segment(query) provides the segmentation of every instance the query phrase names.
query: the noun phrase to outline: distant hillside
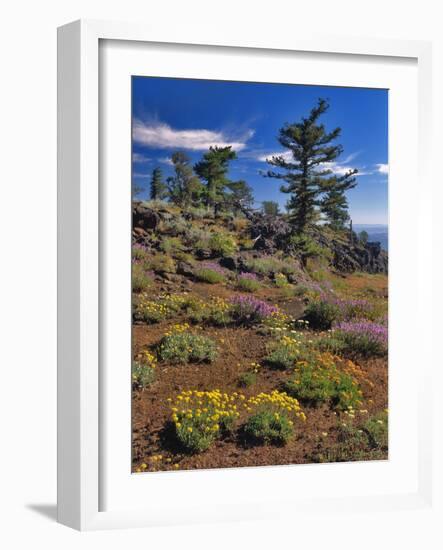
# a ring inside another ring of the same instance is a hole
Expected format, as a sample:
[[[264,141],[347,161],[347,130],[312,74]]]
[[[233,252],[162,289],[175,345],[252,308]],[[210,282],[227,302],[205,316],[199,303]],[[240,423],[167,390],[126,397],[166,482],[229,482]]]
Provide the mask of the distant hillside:
[[[388,226],[381,224],[354,224],[353,228],[356,233],[360,233],[362,231],[366,231],[369,236],[369,241],[374,242],[380,242],[381,246],[384,250],[388,251]]]

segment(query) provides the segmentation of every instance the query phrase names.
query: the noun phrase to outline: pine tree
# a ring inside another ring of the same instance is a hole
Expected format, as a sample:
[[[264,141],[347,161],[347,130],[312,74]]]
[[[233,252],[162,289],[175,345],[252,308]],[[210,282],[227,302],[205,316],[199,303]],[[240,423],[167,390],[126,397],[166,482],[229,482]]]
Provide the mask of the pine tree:
[[[237,158],[235,151],[232,151],[231,146],[223,147],[211,146],[208,152],[204,154],[203,159],[194,165],[194,172],[201,178],[206,181],[206,188],[204,194],[206,205],[214,210],[215,216],[222,205],[225,197],[224,192],[226,186],[229,182],[226,176],[228,169],[229,161],[233,160]]]
[[[167,197],[167,189],[166,185],[163,181],[162,170],[158,167],[153,170],[152,174],[150,192],[150,200],[161,200]]]
[[[227,187],[230,192],[226,194],[225,202],[228,207],[233,209],[234,213],[238,213],[241,208],[250,208],[254,202],[254,198],[252,188],[248,185],[246,181],[242,180],[227,182]]]
[[[263,201],[262,204],[262,209],[265,215],[273,216],[277,216],[279,213],[279,205],[277,202],[273,201]]]
[[[308,117],[303,117],[299,123],[287,124],[280,129],[278,140],[282,146],[287,148],[290,153],[290,159],[285,155],[274,156],[267,161],[275,167],[283,170],[284,172],[267,171],[266,176],[283,180],[287,183],[280,188],[282,192],[290,194],[290,198],[287,204],[290,221],[294,228],[295,233],[299,235],[304,233],[308,225],[318,220],[318,213],[319,197],[324,192],[331,192],[334,186],[339,185],[339,180],[325,163],[333,162],[342,152],[342,146],[330,144],[340,135],[341,129],[336,128],[330,132],[326,131],[323,124],[318,124],[319,117],[325,113],[329,107],[328,101],[319,98],[317,106],[312,109]],[[340,184],[344,185],[346,178],[351,177],[357,171],[353,171],[349,174],[344,176]]]
[[[344,229],[345,225],[349,220],[348,207],[348,203],[345,194],[346,191],[356,186],[356,178],[352,176],[358,171],[356,170],[349,170],[347,173],[339,177],[331,178],[330,182],[325,184],[324,188],[325,194],[321,201],[321,211],[325,216],[327,221],[332,228],[336,230]]]
[[[170,199],[175,203],[183,207],[187,207],[198,202],[203,191],[203,187],[198,177],[194,175],[189,157],[183,152],[179,151],[174,153],[171,158],[174,168],[175,174],[167,180]]]

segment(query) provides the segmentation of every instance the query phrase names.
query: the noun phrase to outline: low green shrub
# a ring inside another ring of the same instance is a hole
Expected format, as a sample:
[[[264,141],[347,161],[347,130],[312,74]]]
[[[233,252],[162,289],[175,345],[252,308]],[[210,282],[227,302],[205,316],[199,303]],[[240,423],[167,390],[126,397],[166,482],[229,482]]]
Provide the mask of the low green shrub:
[[[249,387],[255,384],[257,380],[257,376],[255,372],[251,371],[246,371],[239,376],[238,381],[238,385],[241,387],[245,387],[243,388]]]
[[[388,450],[388,414],[387,409],[370,418],[364,425],[364,429],[368,436],[370,445],[374,448]]]
[[[176,265],[173,259],[168,255],[159,253],[151,256],[144,264],[146,268],[151,270],[157,273],[176,273]]]
[[[254,274],[250,273],[241,273],[238,277],[236,286],[240,290],[247,292],[254,292],[258,290],[261,286],[261,285],[257,278]]]
[[[265,359],[266,364],[267,364],[273,368],[278,369],[285,370],[293,368],[297,359],[299,355],[298,349],[284,343],[280,342],[273,347],[270,352]]]
[[[195,276],[199,281],[204,282],[211,284],[222,283],[226,281],[224,274],[209,268],[200,268],[202,269],[197,269],[194,273]]]
[[[227,234],[221,233],[213,233],[209,239],[208,246],[212,253],[219,256],[229,256],[233,254],[236,250],[237,246],[236,242],[233,237]]]
[[[278,413],[271,410],[262,410],[250,416],[244,426],[244,433],[246,437],[254,442],[264,444],[271,444],[284,445],[290,440],[293,435],[293,423],[285,412]]]
[[[156,371],[155,368],[155,359],[152,361],[145,362],[141,361],[134,361],[132,364],[132,377],[133,385],[139,389],[145,389],[151,385],[155,380]]]
[[[337,305],[323,300],[312,300],[307,306],[304,313],[304,319],[309,322],[309,327],[315,330],[327,330],[331,329],[333,323],[337,320],[339,313],[339,309]]]
[[[160,250],[166,254],[175,255],[175,254],[183,251],[183,243],[179,237],[167,237],[162,240],[160,246]]]
[[[285,384],[285,390],[296,398],[313,404],[324,403],[328,403],[335,408],[341,410],[346,410],[360,405],[362,401],[362,392],[357,381],[350,371],[342,370],[335,363],[335,358],[331,354],[325,353],[322,354],[316,353],[313,357],[303,361],[298,362],[293,378],[289,379]]]
[[[133,264],[132,269],[132,288],[133,292],[138,293],[146,291],[153,283],[153,279],[144,269],[142,265],[138,264]]]
[[[212,339],[199,335],[187,332],[183,332],[173,331],[165,335],[160,342],[158,349],[159,358],[163,361],[175,364],[210,362],[214,361],[217,355],[217,351],[215,343]]]

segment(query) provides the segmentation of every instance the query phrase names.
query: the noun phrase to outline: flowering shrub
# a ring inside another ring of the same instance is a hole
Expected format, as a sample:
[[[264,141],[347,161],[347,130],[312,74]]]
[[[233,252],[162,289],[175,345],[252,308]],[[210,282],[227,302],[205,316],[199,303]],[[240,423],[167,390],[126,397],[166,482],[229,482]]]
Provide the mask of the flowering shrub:
[[[224,282],[226,279],[226,270],[218,264],[214,262],[202,262],[193,274],[201,281],[206,282],[211,284]]]
[[[217,352],[215,344],[213,340],[209,338],[187,332],[190,326],[186,323],[182,325],[175,325],[170,332],[166,333],[159,344],[158,353],[161,360],[172,364],[195,362],[211,362],[216,358]]]
[[[284,392],[274,391],[269,394],[263,393],[249,399],[246,405],[248,411],[256,410],[248,419],[244,425],[244,433],[246,437],[254,442],[264,444],[286,444],[293,435],[294,418],[300,418],[306,421],[306,417],[301,408],[297,400],[289,396]]]
[[[261,285],[257,278],[257,276],[253,273],[240,273],[237,279],[237,288],[246,292],[253,292],[259,289]]]
[[[152,285],[153,281],[152,274],[146,272],[142,265],[134,263],[132,267],[132,288],[133,292],[138,293],[145,291]]]
[[[232,429],[240,414],[236,403],[238,396],[235,392],[231,397],[217,389],[212,391],[204,391],[190,390],[181,392],[174,400],[170,399],[172,415],[171,419],[174,424],[177,438],[187,451],[193,453],[202,452],[209,448],[214,441],[220,437],[223,433]]]
[[[144,389],[148,387],[155,379],[155,371],[157,362],[155,356],[149,352],[147,350],[141,354],[140,360],[132,362],[132,378],[134,386],[140,389]]]
[[[284,335],[279,341],[271,346],[271,350],[265,360],[267,364],[274,368],[281,369],[289,369],[295,366],[296,361],[300,355],[300,346],[297,340],[288,336]]]
[[[213,233],[209,239],[208,246],[212,253],[221,256],[228,256],[232,254],[236,251],[237,247],[236,242],[233,237],[227,234],[221,233]]]
[[[247,324],[259,322],[270,317],[278,311],[278,308],[267,303],[252,296],[244,295],[233,296],[230,301],[232,306],[232,310],[233,316],[238,322]]]
[[[289,284],[286,276],[282,273],[276,273],[274,277],[274,282],[276,286],[280,288],[284,288],[288,286]]]
[[[231,304],[225,300],[219,297],[213,297],[207,302],[195,297],[188,302],[187,311],[190,321],[197,323],[206,323],[218,326],[225,326],[232,322],[231,310],[232,308]]]
[[[342,322],[337,325],[334,331],[333,335],[335,339],[342,343],[342,349],[344,352],[360,354],[366,357],[384,355],[387,353],[388,345],[388,330],[386,326],[369,321],[358,321]]]
[[[357,366],[349,361],[344,361],[329,353],[321,353],[315,352],[305,359],[297,361],[294,377],[285,383],[285,389],[291,394],[300,399],[315,403],[326,402],[338,409],[343,410],[357,406],[362,403],[362,391],[354,374],[359,373]]]
[[[169,318],[175,315],[186,307],[190,300],[190,297],[186,294],[174,294],[161,296],[153,300],[145,293],[142,293],[134,302],[134,320],[149,323],[155,323]]]

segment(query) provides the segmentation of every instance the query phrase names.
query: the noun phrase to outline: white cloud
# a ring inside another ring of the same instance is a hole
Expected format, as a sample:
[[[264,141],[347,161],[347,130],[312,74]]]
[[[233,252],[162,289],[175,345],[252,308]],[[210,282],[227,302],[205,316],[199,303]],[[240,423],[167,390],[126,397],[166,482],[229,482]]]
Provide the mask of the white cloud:
[[[145,123],[139,120],[135,120],[133,127],[133,138],[135,142],[143,145],[163,149],[184,149],[196,151],[208,150],[210,146],[218,146],[220,147],[231,146],[234,150],[239,151],[245,148],[247,140],[251,138],[254,132],[249,130],[240,137],[234,138],[226,135],[221,131],[215,131],[204,129],[197,129],[177,130],[165,123],[158,122],[154,123]]]
[[[138,153],[133,153],[132,157],[132,161],[135,163],[146,163],[150,162],[151,159],[147,157],[142,154]]]
[[[377,171],[382,174],[388,174],[389,172],[389,164],[376,164],[377,168]]]
[[[340,176],[344,175],[355,167],[347,164],[353,160],[359,153],[353,153],[344,159],[342,163],[337,162],[333,162],[325,163],[318,165],[318,170],[324,170],[329,169],[336,175]],[[275,152],[263,154],[264,153],[259,154],[256,159],[262,162],[266,162],[269,158],[270,159],[274,156],[281,156],[285,161],[289,162],[293,162],[293,157],[291,151],[286,151],[282,152]],[[369,175],[367,174],[371,173],[360,169],[356,176]]]
[[[291,162],[294,160],[291,151],[285,151],[281,152],[273,152],[264,154],[260,154],[256,157],[258,161],[265,162],[269,159],[270,159],[274,156],[281,156],[287,162]]]
[[[139,173],[135,173],[137,172],[133,173],[133,177],[136,178],[147,178],[151,177],[151,174]]]
[[[173,165],[171,158],[167,157],[162,157],[157,159],[158,162],[169,165]]]

